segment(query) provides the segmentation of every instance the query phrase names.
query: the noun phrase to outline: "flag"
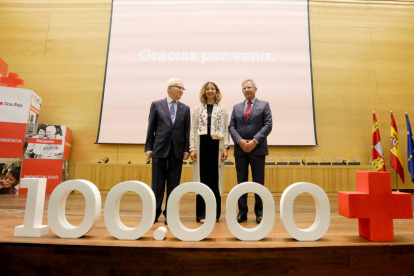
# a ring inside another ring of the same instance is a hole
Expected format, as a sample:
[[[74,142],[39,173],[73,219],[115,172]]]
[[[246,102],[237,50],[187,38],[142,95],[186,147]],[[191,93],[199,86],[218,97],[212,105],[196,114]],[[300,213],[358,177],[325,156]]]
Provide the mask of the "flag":
[[[397,173],[400,177],[403,183],[404,183],[404,169],[403,171],[401,152],[398,135],[398,132],[396,123],[392,113],[391,114],[391,132],[390,153],[390,162],[392,167]]]
[[[407,134],[407,151],[408,167],[408,171],[409,171],[411,175],[411,179],[414,184],[414,157],[413,159],[414,153],[414,148],[413,135],[412,133],[409,119],[408,114],[406,114]]]
[[[379,128],[375,113],[373,113],[373,135],[372,150],[371,163],[374,167],[376,172],[377,171],[386,171],[384,157],[384,155],[382,147],[380,135]]]

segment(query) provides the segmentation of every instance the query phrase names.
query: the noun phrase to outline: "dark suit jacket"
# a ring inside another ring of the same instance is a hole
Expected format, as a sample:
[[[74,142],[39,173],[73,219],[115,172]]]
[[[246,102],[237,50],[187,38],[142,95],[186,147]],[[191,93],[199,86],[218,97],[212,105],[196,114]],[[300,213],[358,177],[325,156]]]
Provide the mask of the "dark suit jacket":
[[[245,119],[244,110],[245,103],[244,102],[234,105],[229,126],[229,131],[235,145],[234,148],[234,156],[240,156],[248,154],[243,151],[237,143],[241,139],[251,140],[254,138],[259,144],[249,153],[253,155],[268,155],[267,138],[272,129],[272,116],[270,106],[268,102],[257,99],[257,97],[249,116],[248,120]]]
[[[186,105],[178,101],[174,125],[172,122],[166,97],[164,99],[152,102],[150,110],[148,127],[145,147],[145,151],[153,151],[152,158],[167,158],[171,145],[174,145],[174,151],[176,159],[183,159],[184,152],[189,152],[190,117],[190,108]]]

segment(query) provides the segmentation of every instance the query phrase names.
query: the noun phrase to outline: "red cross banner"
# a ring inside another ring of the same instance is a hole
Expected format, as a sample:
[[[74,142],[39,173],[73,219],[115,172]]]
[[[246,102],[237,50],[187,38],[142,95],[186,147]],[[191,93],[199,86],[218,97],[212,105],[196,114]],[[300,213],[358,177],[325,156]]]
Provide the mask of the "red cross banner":
[[[390,152],[390,162],[392,167],[397,173],[400,177],[403,183],[404,183],[404,170],[402,164],[402,158],[399,140],[397,126],[394,118],[392,112],[391,114],[391,131]]]
[[[372,150],[371,163],[374,167],[376,172],[377,171],[386,171],[384,156],[380,135],[379,128],[377,120],[376,115],[377,114],[373,113],[373,137]]]

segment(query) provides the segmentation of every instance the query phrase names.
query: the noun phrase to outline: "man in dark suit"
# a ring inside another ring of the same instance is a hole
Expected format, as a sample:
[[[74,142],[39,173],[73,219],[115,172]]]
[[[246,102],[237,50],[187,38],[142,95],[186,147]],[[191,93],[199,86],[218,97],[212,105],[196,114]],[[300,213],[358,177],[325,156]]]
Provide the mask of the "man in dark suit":
[[[167,196],[164,213],[165,218],[165,224],[167,224],[167,216],[166,207],[170,193],[179,185],[181,175],[183,159],[187,160],[189,156],[190,111],[188,106],[179,101],[183,94],[184,88],[183,80],[176,78],[168,80],[167,87],[168,96],[164,99],[152,102],[150,110],[148,127],[145,148],[147,159],[152,159],[152,186],[156,199],[156,213],[155,222],[157,222],[162,210],[161,208],[164,196],[165,186],[165,182],[167,182]]]
[[[270,106],[268,102],[257,99],[255,95],[257,88],[253,80],[249,79],[242,83],[242,91],[246,99],[244,102],[234,105],[229,126],[229,132],[235,144],[234,152],[238,183],[248,182],[248,166],[251,166],[253,182],[264,185],[265,173],[265,156],[268,155],[267,138],[272,129],[272,118]],[[247,200],[248,194],[244,194],[238,200],[239,212],[237,219],[239,223],[247,220],[247,215],[248,211]],[[256,222],[261,223],[263,212],[263,206],[261,198],[255,193],[255,206]]]

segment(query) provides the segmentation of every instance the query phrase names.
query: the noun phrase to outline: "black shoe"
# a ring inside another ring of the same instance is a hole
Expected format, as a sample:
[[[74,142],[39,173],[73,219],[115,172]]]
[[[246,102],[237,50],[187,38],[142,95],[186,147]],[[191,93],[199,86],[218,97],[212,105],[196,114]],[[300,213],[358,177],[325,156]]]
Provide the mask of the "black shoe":
[[[258,224],[260,224],[262,220],[262,216],[260,215],[259,214],[256,218],[257,225]]]
[[[167,225],[168,225],[167,220],[166,218],[164,224]]]
[[[158,218],[157,216],[154,220],[154,221],[153,225],[154,224],[158,222]]]
[[[247,220],[247,215],[240,215],[240,213],[237,217],[237,222],[239,223],[243,222]]]
[[[202,220],[206,220],[205,219],[204,217],[197,217],[196,220],[198,223],[201,223]]]

